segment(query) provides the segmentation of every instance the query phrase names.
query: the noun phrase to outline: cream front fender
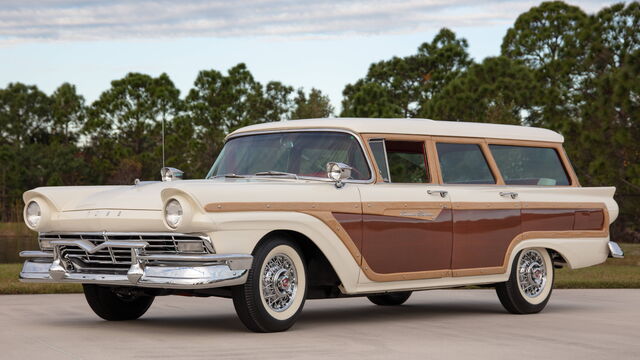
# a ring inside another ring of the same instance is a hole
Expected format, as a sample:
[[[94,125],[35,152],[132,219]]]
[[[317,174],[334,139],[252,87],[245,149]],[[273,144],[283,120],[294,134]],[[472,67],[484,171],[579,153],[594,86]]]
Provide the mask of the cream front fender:
[[[333,267],[347,293],[351,293],[356,290],[360,268],[344,244],[326,224],[311,215],[297,212],[274,212],[222,212],[209,215],[215,218],[216,230],[210,234],[216,253],[222,254],[227,253],[252,253],[256,245],[264,236],[273,231],[280,230],[294,231],[303,234],[313,242],[322,252]]]
[[[607,245],[610,237],[603,237],[601,238],[568,238],[556,239],[550,238],[530,239],[523,241],[516,245],[510,255],[508,266],[508,273],[510,273],[512,264],[514,259],[520,251],[526,248],[545,248],[556,251],[566,260],[567,266],[571,269],[578,269],[603,263],[608,258],[608,249]]]

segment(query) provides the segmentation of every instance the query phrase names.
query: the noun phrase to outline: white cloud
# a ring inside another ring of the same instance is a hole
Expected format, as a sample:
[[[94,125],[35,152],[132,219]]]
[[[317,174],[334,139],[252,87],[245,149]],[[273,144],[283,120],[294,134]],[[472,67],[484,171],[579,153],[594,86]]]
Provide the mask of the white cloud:
[[[539,3],[535,1],[524,1],[490,0],[481,2],[472,0],[339,0],[244,0],[240,1],[166,0],[145,0],[85,1],[63,0],[4,0],[0,7],[0,43],[7,44],[38,41],[61,41],[182,37],[230,37],[253,36],[292,37],[314,37],[405,32],[411,32],[442,27],[483,26],[497,24],[511,23],[518,14]],[[607,1],[587,0],[579,3],[586,11],[594,11]]]

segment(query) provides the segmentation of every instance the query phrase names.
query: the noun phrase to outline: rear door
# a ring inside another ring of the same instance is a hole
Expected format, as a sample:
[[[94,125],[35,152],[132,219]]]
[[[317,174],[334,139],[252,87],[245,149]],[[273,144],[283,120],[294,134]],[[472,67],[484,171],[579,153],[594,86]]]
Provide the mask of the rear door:
[[[521,232],[521,204],[517,196],[510,191],[508,187],[503,186],[501,176],[490,160],[489,148],[483,139],[455,138],[435,138],[435,145],[438,157],[438,163],[443,186],[450,193],[453,211],[452,270],[452,276],[467,276],[500,273],[510,244]]]

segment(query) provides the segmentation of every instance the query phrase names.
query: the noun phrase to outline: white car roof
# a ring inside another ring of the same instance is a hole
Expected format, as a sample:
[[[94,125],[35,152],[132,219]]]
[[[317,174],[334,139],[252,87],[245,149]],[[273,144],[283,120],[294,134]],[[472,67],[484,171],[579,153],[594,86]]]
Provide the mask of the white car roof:
[[[357,133],[404,134],[420,135],[489,138],[500,139],[527,140],[562,143],[564,140],[563,136],[556,132],[547,129],[523,126],[467,122],[442,121],[414,118],[409,119],[403,118],[323,118],[317,119],[293,120],[258,124],[241,128],[233,132],[229,136],[252,132],[304,129],[345,129]]]

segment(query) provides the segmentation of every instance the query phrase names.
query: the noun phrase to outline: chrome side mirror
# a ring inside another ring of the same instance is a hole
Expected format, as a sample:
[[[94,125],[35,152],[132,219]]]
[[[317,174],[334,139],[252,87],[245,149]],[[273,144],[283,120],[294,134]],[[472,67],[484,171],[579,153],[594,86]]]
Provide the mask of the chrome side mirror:
[[[160,172],[161,174],[161,178],[163,182],[169,181],[182,180],[183,176],[184,176],[184,172],[178,169],[170,167],[163,167]]]
[[[343,180],[351,178],[351,173],[352,167],[349,166],[343,163],[333,162],[329,162],[326,166],[327,173],[327,177],[331,179],[335,182],[335,187],[340,188],[344,186]]]

